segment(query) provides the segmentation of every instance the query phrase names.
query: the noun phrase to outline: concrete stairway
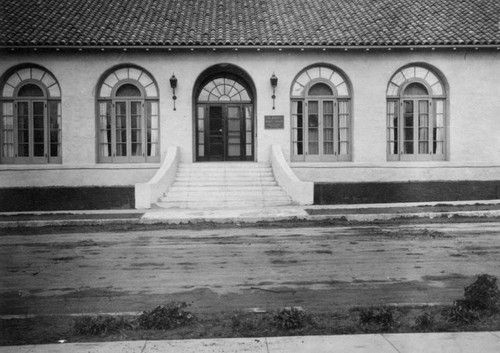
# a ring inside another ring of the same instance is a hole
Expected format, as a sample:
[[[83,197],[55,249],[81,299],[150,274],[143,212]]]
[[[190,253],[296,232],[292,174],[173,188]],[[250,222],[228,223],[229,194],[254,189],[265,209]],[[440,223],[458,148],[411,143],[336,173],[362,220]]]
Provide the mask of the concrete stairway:
[[[163,208],[189,208],[193,209],[222,208],[257,208],[289,205],[293,204],[291,200],[277,183],[273,175],[270,164],[246,162],[209,162],[201,163],[179,164],[175,182],[156,205]]]

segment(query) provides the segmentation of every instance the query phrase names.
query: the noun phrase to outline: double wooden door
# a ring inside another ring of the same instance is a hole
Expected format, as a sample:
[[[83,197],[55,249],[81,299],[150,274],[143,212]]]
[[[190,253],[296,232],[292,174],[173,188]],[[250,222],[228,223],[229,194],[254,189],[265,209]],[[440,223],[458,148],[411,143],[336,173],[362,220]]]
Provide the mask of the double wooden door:
[[[197,131],[196,135],[197,139],[197,161],[250,161],[254,159],[254,131],[253,106],[250,104],[200,104],[197,108]]]

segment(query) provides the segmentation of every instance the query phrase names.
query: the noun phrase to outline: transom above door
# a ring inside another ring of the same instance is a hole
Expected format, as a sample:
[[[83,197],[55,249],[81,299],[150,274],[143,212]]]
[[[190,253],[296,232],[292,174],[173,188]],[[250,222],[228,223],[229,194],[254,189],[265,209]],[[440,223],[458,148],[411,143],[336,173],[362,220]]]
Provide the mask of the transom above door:
[[[235,77],[223,75],[209,80],[203,87],[198,95],[196,109],[196,161],[254,161],[254,112],[253,101],[249,92],[244,83],[240,81]]]

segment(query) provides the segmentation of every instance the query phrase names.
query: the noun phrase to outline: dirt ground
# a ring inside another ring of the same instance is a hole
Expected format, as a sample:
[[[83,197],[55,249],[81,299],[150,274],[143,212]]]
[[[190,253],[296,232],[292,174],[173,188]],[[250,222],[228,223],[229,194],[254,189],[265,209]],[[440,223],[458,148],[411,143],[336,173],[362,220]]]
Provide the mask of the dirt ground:
[[[163,229],[84,233],[63,232],[16,235],[3,234],[0,238],[0,315],[107,313],[144,311],[171,300],[187,301],[196,312],[216,312],[256,308],[270,310],[285,306],[301,306],[312,313],[359,305],[394,304],[449,303],[463,295],[463,287],[472,282],[476,274],[485,273],[500,277],[500,223],[485,223],[378,225],[343,227],[274,228]]]

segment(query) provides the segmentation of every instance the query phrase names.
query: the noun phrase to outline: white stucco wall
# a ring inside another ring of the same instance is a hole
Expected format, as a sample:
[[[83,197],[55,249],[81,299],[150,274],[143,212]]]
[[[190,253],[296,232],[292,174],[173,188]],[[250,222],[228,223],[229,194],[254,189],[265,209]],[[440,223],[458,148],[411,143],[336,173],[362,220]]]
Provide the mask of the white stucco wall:
[[[279,51],[275,49],[227,51],[200,50],[171,51],[84,52],[66,53],[61,52],[5,53],[0,59],[0,75],[16,64],[33,63],[46,67],[57,79],[61,87],[63,121],[62,126],[63,164],[59,165],[14,166],[0,164],[0,187],[20,186],[87,185],[129,185],[148,181],[160,164],[109,165],[96,163],[96,144],[95,89],[101,75],[115,65],[123,63],[135,64],[150,72],[159,85],[160,109],[161,147],[163,154],[169,144],[180,146],[181,162],[193,162],[193,85],[199,74],[212,65],[228,63],[238,66],[249,74],[256,88],[256,160],[268,161],[271,144],[281,145],[286,159],[290,158],[290,86],[295,76],[305,67],[315,63],[327,63],[337,66],[348,76],[353,88],[352,97],[352,161],[337,163],[291,163],[292,168],[301,179],[308,181],[338,182],[362,181],[449,180],[500,180],[500,53],[496,51],[445,52],[428,50],[420,51],[365,52],[361,51]],[[413,62],[421,62],[434,66],[442,72],[449,85],[449,153],[447,161],[431,162],[388,162],[386,155],[386,87],[392,75],[401,67]],[[285,115],[285,126],[284,130],[264,130],[264,115]],[[174,111],[169,78],[174,72],[178,80],[176,111]],[[272,109],[272,89],[268,80],[274,72],[279,79],[276,95],[276,110]]]

